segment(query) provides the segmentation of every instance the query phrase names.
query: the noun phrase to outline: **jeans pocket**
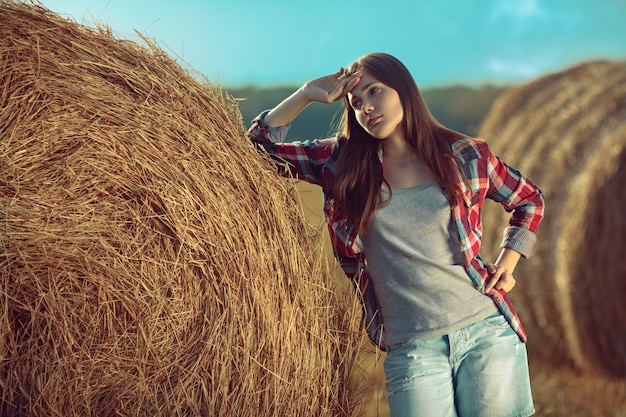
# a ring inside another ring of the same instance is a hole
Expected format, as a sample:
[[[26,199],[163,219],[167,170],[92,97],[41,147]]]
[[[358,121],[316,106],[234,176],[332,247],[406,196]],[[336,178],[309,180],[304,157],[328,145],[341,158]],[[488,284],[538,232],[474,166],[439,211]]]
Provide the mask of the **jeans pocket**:
[[[482,323],[487,327],[495,329],[505,329],[510,327],[509,323],[505,316],[498,311],[490,316],[482,320]]]

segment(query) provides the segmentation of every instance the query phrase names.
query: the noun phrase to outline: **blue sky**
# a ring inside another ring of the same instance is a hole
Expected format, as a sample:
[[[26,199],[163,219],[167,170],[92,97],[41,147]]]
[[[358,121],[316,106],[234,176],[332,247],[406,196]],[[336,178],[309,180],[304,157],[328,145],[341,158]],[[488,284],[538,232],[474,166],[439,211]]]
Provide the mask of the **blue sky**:
[[[421,86],[440,86],[450,84],[517,83],[590,59],[605,58],[626,60],[626,0],[317,0],[311,1],[279,0],[40,0],[47,8],[84,24],[103,23],[111,27],[117,37],[139,41],[134,29],[156,40],[160,47],[209,79],[226,87],[246,85],[298,85],[307,80],[333,72],[367,52],[381,51],[393,54],[405,63]]]

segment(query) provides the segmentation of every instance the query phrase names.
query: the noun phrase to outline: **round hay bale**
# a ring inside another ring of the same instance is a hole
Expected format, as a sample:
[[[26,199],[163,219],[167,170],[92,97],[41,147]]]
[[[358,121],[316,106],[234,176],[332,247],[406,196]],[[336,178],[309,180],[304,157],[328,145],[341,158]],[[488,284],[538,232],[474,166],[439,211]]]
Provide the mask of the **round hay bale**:
[[[356,367],[360,350],[360,305],[354,296],[337,288],[317,233],[305,222],[291,185],[276,176],[273,168],[244,137],[244,127],[235,104],[219,88],[199,80],[147,40],[145,46],[115,38],[107,27],[89,28],[60,17],[38,5],[1,0],[0,4],[0,416],[351,416],[358,412]]]
[[[622,299],[626,291],[626,263],[623,258],[626,238],[626,220],[623,215],[626,199],[626,64],[622,62],[594,61],[581,64],[510,90],[497,100],[481,127],[480,136],[488,139],[495,152],[512,165],[518,168],[541,186],[546,196],[547,212],[539,232],[539,241],[532,259],[521,262],[517,272],[520,281],[512,294],[529,334],[529,352],[555,362],[573,364],[586,371],[600,371],[626,377],[626,314]],[[495,206],[484,209],[485,242],[499,243],[504,219]]]

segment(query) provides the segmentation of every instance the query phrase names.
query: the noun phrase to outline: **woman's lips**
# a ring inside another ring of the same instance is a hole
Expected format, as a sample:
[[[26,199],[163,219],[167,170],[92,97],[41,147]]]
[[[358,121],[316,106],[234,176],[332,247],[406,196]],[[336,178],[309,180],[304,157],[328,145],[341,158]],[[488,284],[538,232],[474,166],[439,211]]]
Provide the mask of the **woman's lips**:
[[[379,120],[381,116],[380,115],[368,119],[368,127],[371,127],[375,125]]]

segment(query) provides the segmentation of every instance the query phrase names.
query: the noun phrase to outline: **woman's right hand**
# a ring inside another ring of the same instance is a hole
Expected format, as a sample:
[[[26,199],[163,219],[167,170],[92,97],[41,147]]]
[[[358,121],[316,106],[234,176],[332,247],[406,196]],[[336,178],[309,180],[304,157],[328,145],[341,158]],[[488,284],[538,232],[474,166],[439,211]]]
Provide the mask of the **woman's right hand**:
[[[358,71],[347,76],[345,68],[341,68],[340,70],[333,74],[321,77],[308,82],[301,87],[302,91],[310,101],[325,103],[331,103],[342,98],[350,92],[359,82],[362,74]]]
[[[347,76],[345,71],[342,67],[338,72],[309,81],[275,107],[266,115],[264,120],[269,126],[274,127],[287,126],[310,102],[331,103],[345,96],[357,85],[361,78],[361,73],[356,72]]]

